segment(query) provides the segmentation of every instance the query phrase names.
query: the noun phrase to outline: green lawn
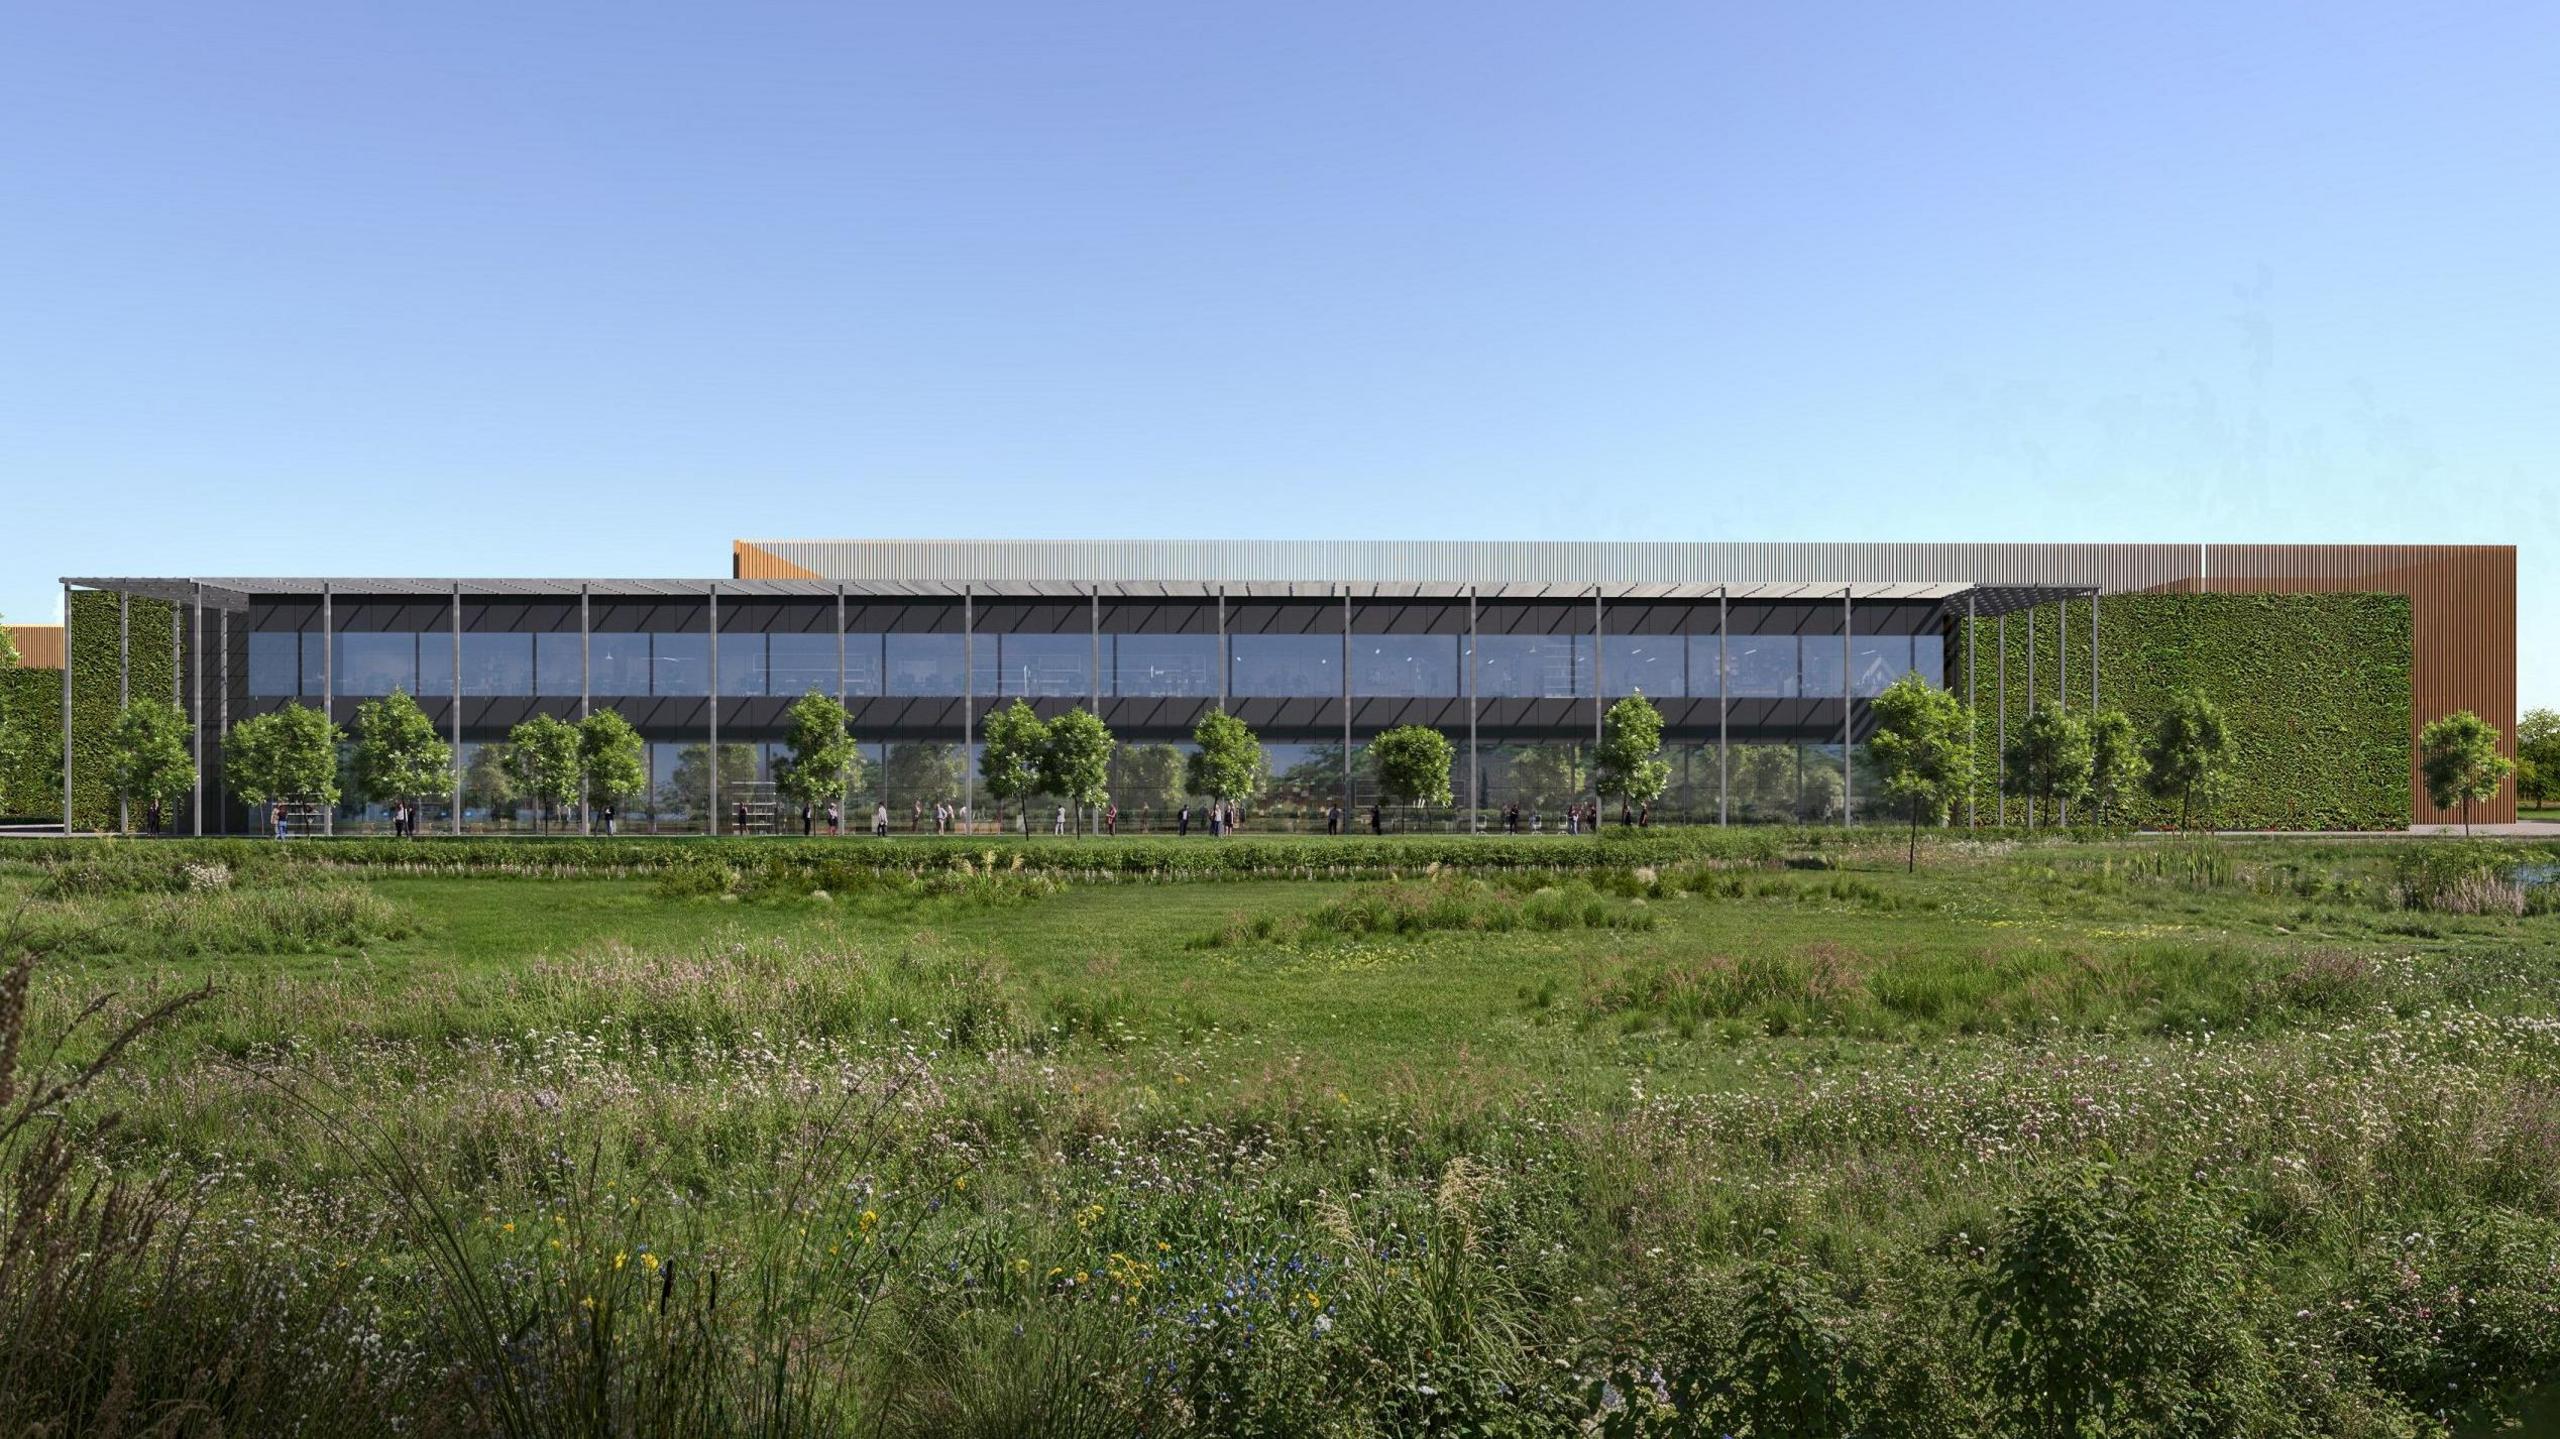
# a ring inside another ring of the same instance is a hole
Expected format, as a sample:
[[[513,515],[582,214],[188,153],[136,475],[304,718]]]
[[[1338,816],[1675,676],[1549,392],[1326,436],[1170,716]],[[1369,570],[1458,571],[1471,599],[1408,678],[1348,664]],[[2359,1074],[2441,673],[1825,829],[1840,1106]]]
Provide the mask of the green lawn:
[[[93,1419],[121,1383],[166,1405],[192,1397],[240,1433],[362,1412],[428,1432],[1206,1432],[2021,1433],[2099,1414],[2123,1433],[2388,1433],[2487,1412],[2560,1369],[2560,932],[2512,876],[2553,859],[2547,847],[2186,841],[1929,843],[1914,875],[1886,837],[1769,852],[1477,872],[1418,842],[1386,878],[1214,878],[1092,864],[1090,846],[881,874],[732,860],[646,872],[404,874],[343,848],[0,850],[0,899],[39,945],[27,1029],[75,1032],[53,1069],[84,1062],[120,1024],[206,980],[215,992],[156,1027],[66,1109],[79,1147],[138,1183],[159,1174],[184,1263],[56,1212],[63,1252],[130,1256],[81,1306],[0,1285],[21,1321],[1,1387]],[[237,873],[190,890],[175,862],[225,855]],[[255,1377],[202,1393],[206,1352]]]

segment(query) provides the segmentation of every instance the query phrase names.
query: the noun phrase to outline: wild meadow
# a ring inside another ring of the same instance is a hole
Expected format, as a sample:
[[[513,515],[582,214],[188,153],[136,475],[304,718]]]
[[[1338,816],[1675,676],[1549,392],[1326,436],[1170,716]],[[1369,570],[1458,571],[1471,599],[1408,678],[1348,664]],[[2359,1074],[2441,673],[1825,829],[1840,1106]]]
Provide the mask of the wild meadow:
[[[2471,1435],[2531,1420],[2560,1376],[2560,936],[2548,849],[2494,842],[1945,837],[1906,874],[1899,833],[1763,832],[1576,839],[1287,841],[41,844],[0,847],[0,1429],[51,1434],[964,1435]]]

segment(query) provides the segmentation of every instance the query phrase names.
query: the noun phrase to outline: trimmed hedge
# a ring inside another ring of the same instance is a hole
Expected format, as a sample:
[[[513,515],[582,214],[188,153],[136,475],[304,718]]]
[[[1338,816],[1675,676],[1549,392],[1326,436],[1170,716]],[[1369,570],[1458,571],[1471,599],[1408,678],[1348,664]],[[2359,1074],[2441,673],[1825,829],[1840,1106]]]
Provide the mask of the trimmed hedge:
[[[2102,704],[2123,709],[2145,731],[2170,695],[2189,686],[2201,690],[2223,711],[2232,737],[2232,774],[2224,795],[2198,818],[2221,828],[2404,830],[2411,822],[2410,615],[2406,596],[2353,593],[2320,594],[2142,594],[2105,596],[2098,611],[2098,678]],[[2051,699],[2064,672],[2060,614],[2068,615],[2068,705],[2084,713],[2089,703],[2089,601],[2036,608],[2034,645],[2037,692]],[[1981,647],[1972,676],[1980,738],[1988,755],[1996,729],[1997,621],[1973,621]],[[2028,712],[2026,612],[2007,616],[2008,718],[2012,734]],[[1960,620],[1947,678],[1962,696],[1973,635]],[[2129,818],[2146,825],[2175,822],[2177,806],[2141,798]],[[1995,813],[1994,767],[1986,765],[1977,804],[1986,823]],[[2022,800],[2011,797],[2009,819],[2020,820]]]
[[[378,869],[397,872],[561,875],[634,875],[720,862],[744,869],[861,867],[884,873],[938,873],[968,867],[1133,878],[1236,877],[1364,877],[1442,869],[1498,870],[1573,869],[1718,860],[1749,864],[1778,864],[1789,850],[1843,845],[1860,835],[1835,829],[1697,828],[1604,831],[1601,837],[1431,836],[1183,839],[825,838],[560,837],[550,838],[451,837],[271,840],[238,838],[136,842],[90,839],[29,839],[0,847],[0,861],[50,866],[114,862],[147,866],[219,860],[245,870],[272,867]]]

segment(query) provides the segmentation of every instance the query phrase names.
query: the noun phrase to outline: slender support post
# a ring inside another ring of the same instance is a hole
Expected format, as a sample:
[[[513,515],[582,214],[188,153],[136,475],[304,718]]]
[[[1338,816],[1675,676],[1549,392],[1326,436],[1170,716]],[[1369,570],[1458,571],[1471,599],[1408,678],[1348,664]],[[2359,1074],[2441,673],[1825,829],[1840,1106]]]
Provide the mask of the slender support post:
[[[219,741],[227,742],[229,727],[229,678],[228,609],[217,608],[217,704]],[[228,790],[226,765],[225,779],[217,791],[217,804],[223,832],[228,833]]]
[[[1099,583],[1090,583],[1089,587],[1092,658],[1089,679],[1092,713],[1099,719],[1102,691],[1102,671],[1099,620]],[[1101,826],[1101,811],[1095,807],[1086,817],[1092,831],[1098,834]]]
[[[1969,748],[1975,748],[1978,757],[1978,702],[1975,664],[1978,639],[1975,594],[1969,589],[1966,595],[1966,617],[1964,653],[1966,662],[1965,687]],[[1967,829],[1978,828],[1978,783],[1969,782],[1967,796]]]
[[[2036,611],[2032,606],[2026,610],[2026,625],[2027,663],[2026,686],[2031,716],[2038,702],[2037,688]],[[2025,798],[2027,827],[2032,830],[2036,822],[2035,797],[2031,791]]]
[[[1996,718],[1994,767],[1996,804],[1995,821],[2001,828],[2006,826],[2006,794],[2005,745],[2006,711],[2005,684],[2007,653],[2005,632],[2007,615],[2005,609],[1997,618],[1998,655],[1995,678]]]
[[[130,705],[130,594],[119,589],[118,594],[118,616],[119,620],[118,647],[119,712]],[[129,799],[121,793],[117,796],[119,832],[129,831],[131,827]]]
[[[2058,657],[2057,712],[2067,710],[2069,686],[2068,679],[2068,600],[2057,600],[2057,653]],[[2057,796],[2055,823],[2065,828],[2068,824],[2068,797]]]
[[[1229,701],[1230,663],[1226,621],[1226,587],[1220,584],[1216,596],[1217,654],[1217,696],[1219,709],[1222,713],[1227,710]]]
[[[1587,771],[1592,776],[1594,805],[1594,833],[1598,832],[1599,796],[1597,791],[1599,746],[1603,743],[1606,705],[1603,660],[1605,625],[1604,603],[1601,588],[1595,585],[1593,589],[1594,612],[1592,686],[1594,729],[1593,763]]]
[[[453,758],[450,829],[454,836],[460,836],[463,829],[464,801],[463,797],[464,769],[462,734],[462,589],[458,582],[453,585],[450,603],[451,669],[449,725]]]
[[[722,763],[719,744],[718,711],[720,691],[719,678],[718,584],[714,581],[707,589],[706,623],[708,638],[708,657],[706,681],[709,749],[707,766],[710,804],[706,833],[716,837],[720,832]]]
[[[2093,585],[2090,592],[2090,695],[2089,702],[2093,719],[2101,704],[2099,682],[2099,640],[2098,631],[2100,590]]]
[[[1468,590],[1468,656],[1467,679],[1468,716],[1468,790],[1467,809],[1471,833],[1481,834],[1483,830],[1481,814],[1482,796],[1478,736],[1479,689],[1478,684],[1478,589],[1471,585]]]
[[[848,708],[846,619],[846,596],[844,583],[839,582],[836,588],[835,603],[835,626],[837,657],[837,675],[836,698],[840,711]],[[853,799],[850,769],[839,798],[840,813],[849,818]],[[938,796],[937,806],[945,802]],[[855,754],[859,755],[858,741]],[[843,832],[840,822],[838,832]]]
[[[322,711],[332,740],[333,760],[335,747],[334,708],[334,663],[335,637],[332,586],[324,584],[322,590],[322,650],[323,697]],[[326,836],[334,833],[334,803],[323,807],[321,831]]]
[[[590,717],[592,697],[591,626],[591,585],[582,583],[580,593],[581,688],[579,714],[582,722]],[[592,795],[582,775],[580,804],[582,835],[592,835],[593,810]]]
[[[203,665],[202,660],[203,632],[203,585],[199,582],[194,585],[193,628],[187,655],[193,673],[189,687],[192,699],[192,733],[195,776],[193,787],[191,833],[198,838],[203,837],[204,765]]]
[[[63,617],[64,649],[61,692],[62,754],[62,829],[66,838],[73,834],[73,781],[74,755],[72,683],[74,666],[73,591],[69,583],[63,586]]]
[[[1854,824],[1853,761],[1853,741],[1852,718],[1855,685],[1852,598],[1851,589],[1843,587],[1843,723],[1842,734],[1843,826]]]
[[[974,747],[974,618],[973,585],[964,585],[963,603],[964,676],[963,747],[962,761],[964,786],[963,809],[974,826],[974,778],[976,770]]]
[[[1729,586],[1719,586],[1717,666],[1718,726],[1718,823],[1721,827],[1729,825],[1729,667],[1727,655],[1729,607]]]
[[[1343,807],[1347,834],[1355,801],[1352,752],[1352,696],[1351,673],[1352,651],[1352,601],[1349,587],[1342,587],[1342,672],[1340,678],[1343,753],[1342,762]]]

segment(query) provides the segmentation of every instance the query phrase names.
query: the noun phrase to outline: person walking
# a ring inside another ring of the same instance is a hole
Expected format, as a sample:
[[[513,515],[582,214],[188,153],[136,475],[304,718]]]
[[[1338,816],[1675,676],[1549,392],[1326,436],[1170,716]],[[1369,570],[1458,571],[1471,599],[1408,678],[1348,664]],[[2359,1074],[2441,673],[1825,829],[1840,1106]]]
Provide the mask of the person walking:
[[[1177,837],[1187,837],[1191,823],[1191,811],[1186,803],[1178,809],[1177,820]]]
[[[617,833],[617,811],[611,803],[607,803],[601,810],[600,814],[605,835],[611,837]]]
[[[825,807],[825,815],[828,833],[832,838],[841,834],[841,801],[831,799]]]
[[[1383,816],[1381,807],[1374,801],[1370,808],[1369,817],[1369,825],[1373,835],[1383,835]]]
[[[1104,816],[1104,826],[1107,837],[1116,837],[1116,827],[1118,812],[1116,802],[1107,805]]]
[[[272,804],[271,814],[274,838],[280,841],[287,837],[287,823],[286,808],[280,799]]]
[[[1341,815],[1338,805],[1328,804],[1325,811],[1326,831],[1329,837],[1339,835],[1341,824]]]
[[[875,837],[886,838],[890,829],[890,815],[884,800],[876,804],[873,817],[873,826]]]

